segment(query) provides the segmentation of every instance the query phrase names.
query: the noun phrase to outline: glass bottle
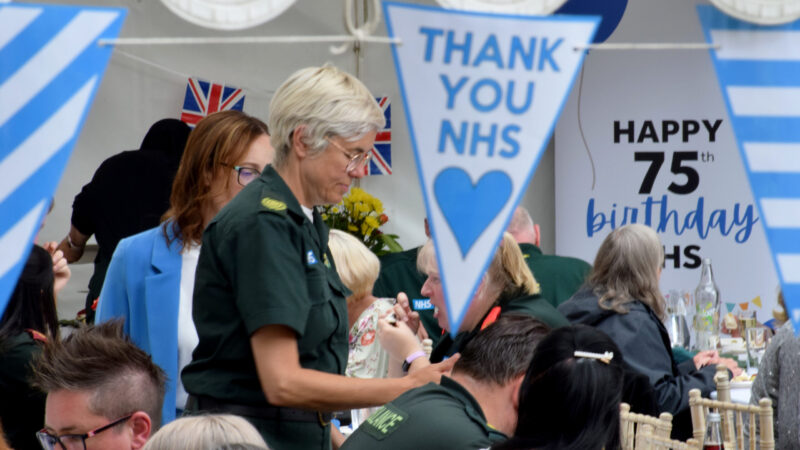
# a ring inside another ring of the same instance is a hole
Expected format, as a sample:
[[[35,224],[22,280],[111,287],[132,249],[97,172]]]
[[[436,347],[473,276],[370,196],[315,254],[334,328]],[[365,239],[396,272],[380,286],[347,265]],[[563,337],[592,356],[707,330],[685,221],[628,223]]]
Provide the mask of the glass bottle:
[[[724,450],[721,431],[721,417],[719,413],[715,412],[709,412],[707,416],[707,428],[704,439],[703,446],[703,450]]]
[[[710,258],[703,258],[700,281],[695,291],[695,298],[696,312],[694,321],[694,325],[696,336],[696,347],[700,350],[715,350],[719,343],[720,321],[720,298],[719,291],[713,277],[711,262]]]

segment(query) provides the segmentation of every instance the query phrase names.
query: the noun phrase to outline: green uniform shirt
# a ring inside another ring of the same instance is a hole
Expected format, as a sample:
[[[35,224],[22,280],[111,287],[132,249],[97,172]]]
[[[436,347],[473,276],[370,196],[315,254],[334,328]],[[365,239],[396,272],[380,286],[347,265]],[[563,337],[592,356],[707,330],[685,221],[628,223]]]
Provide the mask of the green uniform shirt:
[[[505,435],[488,425],[481,407],[472,395],[462,386],[450,378],[443,376],[440,385],[432,383],[406,392],[371,415],[344,443],[341,450],[421,450],[482,449],[507,439]]]
[[[338,277],[328,247],[328,230],[318,213],[314,212],[314,224],[310,222],[287,185],[272,167],[268,166],[260,177],[242,190],[211,222],[205,231],[196,273],[193,303],[193,318],[200,342],[193,352],[193,360],[182,372],[183,385],[190,394],[210,397],[223,402],[266,407],[267,401],[260,385],[251,349],[250,336],[264,325],[285,325],[296,332],[300,365],[304,368],[343,375],[348,359],[348,320],[345,297],[350,294]],[[314,422],[294,422],[247,418],[259,429],[271,448],[325,449],[330,447],[329,427]]]
[[[0,419],[8,442],[11,447],[19,450],[40,448],[35,433],[44,427],[44,416],[46,395],[30,385],[29,379],[32,375],[31,363],[41,352],[41,343],[34,340],[28,332],[24,332],[4,342],[0,342]]]
[[[518,314],[531,316],[541,321],[553,329],[569,325],[569,321],[554,307],[537,293],[507,301],[500,300],[501,314]],[[433,349],[429,360],[434,363],[440,362],[445,359],[462,350],[467,344],[480,330],[486,318],[492,310],[490,308],[474,330],[460,332],[453,338],[447,333]]]
[[[581,259],[551,255],[544,255],[538,247],[532,244],[522,243],[519,245],[528,265],[541,288],[541,295],[555,307],[567,300],[576,293],[585,280],[591,269],[591,265]]]
[[[406,251],[384,255],[380,259],[381,267],[379,276],[373,288],[373,294],[377,297],[390,297],[395,298],[399,292],[405,292],[409,299],[411,309],[419,313],[421,321],[434,345],[442,338],[442,330],[439,326],[437,319],[433,317],[434,308],[429,299],[421,294],[421,289],[427,277],[417,270],[416,261],[418,252],[421,247],[417,247]]]

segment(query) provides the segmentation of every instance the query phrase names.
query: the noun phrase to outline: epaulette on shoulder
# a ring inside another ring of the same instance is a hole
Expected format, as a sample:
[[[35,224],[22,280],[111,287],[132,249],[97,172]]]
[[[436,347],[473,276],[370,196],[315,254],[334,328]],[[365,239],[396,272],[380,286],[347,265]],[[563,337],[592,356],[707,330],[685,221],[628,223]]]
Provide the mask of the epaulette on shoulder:
[[[47,336],[42,333],[36,330],[32,329],[25,329],[26,332],[28,332],[33,340],[38,342],[45,343],[47,342]]]
[[[260,202],[263,209],[278,214],[286,215],[287,207],[286,203],[283,201],[275,198],[268,195],[262,195]]]

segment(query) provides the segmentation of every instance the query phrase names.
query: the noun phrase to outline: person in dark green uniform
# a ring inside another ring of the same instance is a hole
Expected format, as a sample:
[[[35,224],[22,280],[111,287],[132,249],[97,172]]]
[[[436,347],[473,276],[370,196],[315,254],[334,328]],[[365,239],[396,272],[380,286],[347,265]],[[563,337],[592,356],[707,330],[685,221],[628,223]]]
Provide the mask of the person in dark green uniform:
[[[574,295],[585,281],[591,269],[591,265],[585,261],[577,258],[543,254],[540,248],[540,234],[538,225],[534,224],[528,211],[522,207],[517,207],[507,230],[517,241],[527,263],[540,285],[542,297],[549,301],[553,306],[557,307]]]
[[[58,321],[55,302],[55,280],[52,257],[44,248],[34,245],[0,321],[0,400],[0,417],[5,435],[11,448],[22,450],[40,448],[35,433],[43,427],[46,395],[31,385],[29,378],[33,375],[31,365],[41,352],[43,343],[49,338],[58,340]],[[57,257],[60,261],[61,278],[58,288],[64,285],[71,274],[59,250]]]
[[[372,414],[344,443],[342,450],[416,450],[483,449],[507,439],[516,427],[519,388],[536,346],[550,330],[544,323],[529,316],[510,314],[500,318],[481,332],[465,347],[461,358],[456,364],[450,378],[444,377],[440,385],[430,384],[407,392]]]
[[[257,180],[250,183],[210,222],[204,234],[197,268],[193,304],[193,319],[200,339],[191,362],[181,373],[184,386],[190,395],[186,410],[228,412],[243,416],[257,427],[272,449],[330,449],[330,411],[384,404],[406,390],[439,379],[453,364],[431,367],[399,379],[355,379],[342,376],[347,363],[348,341],[346,299],[349,293],[337,275],[327,243],[328,230],[314,206],[340,202],[353,179],[361,177],[377,132],[384,124],[383,113],[363,83],[332,66],[306,68],[296,72],[276,91],[270,104],[269,125],[276,154],[272,166],[268,166]]]
[[[526,264],[518,246],[510,234],[504,233],[499,246],[471,301],[458,330],[454,333],[445,334],[432,351],[429,361],[435,363],[441,362],[459,351],[480,331],[502,314],[511,313],[525,314],[537,318],[552,328],[556,328],[570,324],[565,317],[538,294],[538,285]],[[421,291],[423,295],[430,297],[432,304],[436,307],[435,316],[443,329],[448,330],[449,324],[442,286],[432,241],[428,241],[419,252],[418,265],[428,275]],[[402,333],[382,333],[381,342],[395,360],[403,360],[419,351],[419,343],[408,334]],[[423,367],[425,363],[419,362],[415,367]]]
[[[442,330],[433,314],[434,308],[429,299],[421,294],[421,289],[425,281],[426,276],[419,271],[416,263],[418,253],[422,246],[401,252],[386,254],[380,258],[381,267],[379,277],[373,289],[373,294],[379,297],[396,297],[401,291],[407,295],[411,310],[417,313],[427,335],[435,345],[442,337]]]

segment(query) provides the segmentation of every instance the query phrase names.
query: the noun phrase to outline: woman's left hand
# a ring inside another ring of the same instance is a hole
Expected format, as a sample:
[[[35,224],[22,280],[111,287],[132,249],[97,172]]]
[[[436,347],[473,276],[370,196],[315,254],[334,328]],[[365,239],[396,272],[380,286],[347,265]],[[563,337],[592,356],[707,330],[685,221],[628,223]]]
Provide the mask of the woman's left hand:
[[[696,369],[700,370],[699,369],[708,365],[720,363],[720,358],[718,352],[714,350],[699,351],[693,358]]]

